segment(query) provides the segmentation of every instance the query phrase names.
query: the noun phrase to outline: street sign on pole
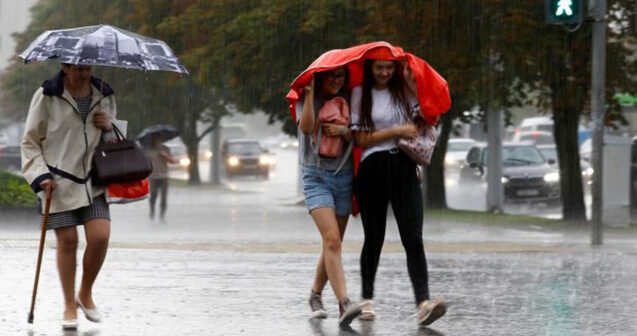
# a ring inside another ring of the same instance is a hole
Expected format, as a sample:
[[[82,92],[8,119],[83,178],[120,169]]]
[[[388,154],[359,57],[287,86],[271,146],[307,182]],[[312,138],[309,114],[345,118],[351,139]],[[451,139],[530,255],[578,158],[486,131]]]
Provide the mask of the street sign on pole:
[[[582,23],[584,18],[584,8],[582,0],[545,0],[545,23],[559,25],[570,24],[577,25]]]

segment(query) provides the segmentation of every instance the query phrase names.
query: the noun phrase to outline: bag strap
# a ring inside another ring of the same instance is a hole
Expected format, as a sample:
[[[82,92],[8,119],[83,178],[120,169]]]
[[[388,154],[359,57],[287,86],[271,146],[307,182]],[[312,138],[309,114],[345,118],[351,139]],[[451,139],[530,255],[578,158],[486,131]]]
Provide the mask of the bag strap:
[[[113,130],[119,142],[120,141],[122,140],[125,139],[125,138],[123,134],[119,129],[113,122],[112,124]]]
[[[314,147],[312,148],[317,158],[317,167],[320,168],[321,158],[319,154],[321,141],[322,135],[322,125],[316,119],[316,124],[318,129],[317,131],[317,135],[313,145]]]
[[[347,148],[336,171],[335,170],[334,175],[338,174],[338,173],[343,167],[348,160],[352,151],[354,143],[354,139],[353,139],[351,140],[350,140]]]

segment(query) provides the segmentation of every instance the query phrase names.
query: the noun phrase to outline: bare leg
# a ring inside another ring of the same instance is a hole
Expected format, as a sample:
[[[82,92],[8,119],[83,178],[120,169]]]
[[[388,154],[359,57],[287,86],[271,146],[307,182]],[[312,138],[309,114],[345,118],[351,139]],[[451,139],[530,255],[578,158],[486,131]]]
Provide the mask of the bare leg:
[[[328,280],[327,272],[325,266],[324,254],[322,251],[317,265],[315,280],[312,287],[312,291],[317,294],[322,292]],[[339,227],[341,242],[343,241],[344,236],[349,218],[349,216],[337,216],[337,222]]]
[[[341,254],[341,244],[342,234],[333,208],[320,208],[312,210],[311,214],[322,237],[322,255],[317,268],[317,273],[320,273],[320,265],[324,264],[325,271],[335,294],[339,302],[343,299],[347,297],[347,293],[344,273],[342,265]],[[316,279],[312,290],[318,293],[316,286]],[[317,274],[316,278],[320,280],[321,275]]]
[[[96,308],[92,296],[92,288],[95,280],[101,268],[106,256],[110,234],[110,221],[105,219],[96,219],[88,221],[84,225],[87,244],[83,259],[83,269],[82,280],[78,296],[85,308],[92,309]]]
[[[55,229],[57,240],[57,265],[63,292],[65,305],[64,318],[65,320],[77,318],[77,307],[75,301],[75,286],[76,264],[76,258],[78,242],[78,237],[76,227],[67,227]]]

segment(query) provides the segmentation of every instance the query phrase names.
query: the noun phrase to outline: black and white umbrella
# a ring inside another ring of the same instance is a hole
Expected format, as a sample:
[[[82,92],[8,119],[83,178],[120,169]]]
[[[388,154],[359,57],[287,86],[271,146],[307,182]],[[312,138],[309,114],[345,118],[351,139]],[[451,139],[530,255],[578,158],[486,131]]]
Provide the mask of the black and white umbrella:
[[[142,145],[149,146],[152,144],[152,138],[157,135],[161,137],[161,142],[165,142],[177,137],[180,133],[174,126],[166,124],[157,124],[146,128],[138,135],[137,139]]]
[[[156,70],[169,71],[188,74],[187,70],[180,62],[171,49],[165,42],[140,35],[108,25],[98,25],[68,29],[44,31],[29,47],[19,55],[25,62],[53,60],[61,63],[118,67],[142,70]]]

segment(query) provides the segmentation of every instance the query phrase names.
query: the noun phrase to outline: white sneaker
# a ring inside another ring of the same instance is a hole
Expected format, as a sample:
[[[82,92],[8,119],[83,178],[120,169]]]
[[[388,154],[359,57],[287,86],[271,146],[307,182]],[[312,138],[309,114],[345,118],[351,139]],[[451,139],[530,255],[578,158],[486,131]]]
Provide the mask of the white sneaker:
[[[311,294],[309,300],[309,304],[312,312],[311,317],[312,318],[317,318],[324,319],[328,317],[328,315],[324,307],[322,300],[322,296],[318,294],[311,292]]]
[[[363,300],[360,304],[362,311],[360,315],[359,314],[359,319],[365,321],[371,321],[375,320],[376,316],[376,314],[374,311],[374,304],[372,300]]]
[[[102,314],[100,312],[97,308],[91,309],[85,308],[84,306],[79,299],[79,297],[76,297],[76,302],[77,304],[81,309],[85,315],[86,319],[92,322],[97,323],[101,322],[102,318]]]
[[[432,301],[428,300],[421,302],[418,308],[418,323],[421,325],[429,325],[441,317],[446,313],[446,306],[441,298],[437,298]]]

